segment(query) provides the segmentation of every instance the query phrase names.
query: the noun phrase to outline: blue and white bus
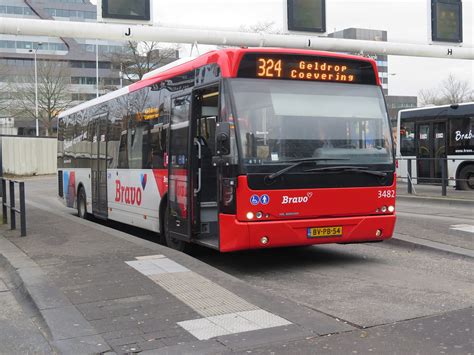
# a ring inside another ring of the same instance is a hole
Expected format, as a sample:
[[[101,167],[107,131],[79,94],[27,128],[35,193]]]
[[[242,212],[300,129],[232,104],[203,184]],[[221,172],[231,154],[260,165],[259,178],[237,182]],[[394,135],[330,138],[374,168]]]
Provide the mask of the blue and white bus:
[[[407,160],[411,158],[412,166],[412,183],[441,183],[441,167],[446,157],[448,185],[464,190],[474,190],[474,102],[468,103],[438,106],[401,110],[398,115],[397,128],[397,156],[399,160],[397,175],[403,178],[407,178]]]

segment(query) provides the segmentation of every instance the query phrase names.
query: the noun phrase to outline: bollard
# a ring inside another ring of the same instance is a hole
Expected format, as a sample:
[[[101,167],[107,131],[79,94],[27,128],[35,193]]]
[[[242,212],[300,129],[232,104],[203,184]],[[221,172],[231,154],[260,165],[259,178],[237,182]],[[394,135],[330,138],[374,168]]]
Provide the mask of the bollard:
[[[14,181],[10,181],[9,183],[10,197],[10,215],[11,229],[14,230],[16,229],[15,200],[15,194]]]
[[[1,180],[2,192],[2,210],[3,224],[7,224],[8,223],[7,218],[7,199],[6,184],[6,180],[2,178]]]
[[[20,182],[19,185],[20,205],[20,218],[21,236],[24,237],[26,236],[26,219],[25,198],[25,193],[24,182]]]
[[[447,165],[447,159],[443,158],[441,158],[441,170],[442,188],[442,196],[446,196],[447,194]]]
[[[412,181],[411,177],[412,173],[411,159],[407,159],[407,165],[408,185],[407,183],[408,189],[408,194],[412,194]]]
[[[25,190],[25,186],[24,182],[9,180],[0,177],[1,182],[1,186],[3,191],[2,200],[2,205],[3,223],[6,224],[8,223],[8,208],[10,211],[10,229],[15,231],[16,227],[16,213],[20,213],[20,221],[21,237],[26,236],[26,211]],[[16,208],[15,191],[15,184],[18,184],[19,188],[19,209]],[[7,180],[9,183],[9,199],[10,201],[8,205],[7,198],[7,192],[6,188],[7,184]]]

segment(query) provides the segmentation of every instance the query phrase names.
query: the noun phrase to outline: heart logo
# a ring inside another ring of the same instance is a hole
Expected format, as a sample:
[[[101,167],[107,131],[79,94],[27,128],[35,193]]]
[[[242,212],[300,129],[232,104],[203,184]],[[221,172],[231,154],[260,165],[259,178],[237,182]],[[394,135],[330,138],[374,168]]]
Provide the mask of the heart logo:
[[[146,186],[147,182],[147,174],[141,174],[141,185],[143,189],[144,190]]]
[[[312,192],[308,192],[307,194],[308,198],[311,198],[313,194]]]

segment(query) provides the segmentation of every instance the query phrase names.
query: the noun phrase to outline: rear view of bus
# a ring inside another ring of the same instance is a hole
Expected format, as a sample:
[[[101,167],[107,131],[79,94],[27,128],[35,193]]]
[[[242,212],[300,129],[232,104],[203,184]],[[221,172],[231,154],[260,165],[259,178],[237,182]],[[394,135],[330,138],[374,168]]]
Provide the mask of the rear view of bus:
[[[381,241],[392,237],[395,221],[395,165],[390,125],[375,64],[372,60],[357,57],[300,51],[248,51],[241,53],[235,77],[224,80],[224,89],[227,99],[221,110],[225,117],[217,128],[215,165],[219,167],[221,180],[219,225],[220,251],[327,243],[352,243]]]

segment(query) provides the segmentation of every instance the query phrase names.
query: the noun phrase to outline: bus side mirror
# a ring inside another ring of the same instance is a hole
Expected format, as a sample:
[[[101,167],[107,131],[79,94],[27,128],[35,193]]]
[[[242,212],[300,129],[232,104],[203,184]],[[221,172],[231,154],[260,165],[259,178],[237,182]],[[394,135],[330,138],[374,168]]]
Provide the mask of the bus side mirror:
[[[230,126],[229,122],[221,122],[216,124],[216,154],[222,156],[229,155],[230,153]]]

